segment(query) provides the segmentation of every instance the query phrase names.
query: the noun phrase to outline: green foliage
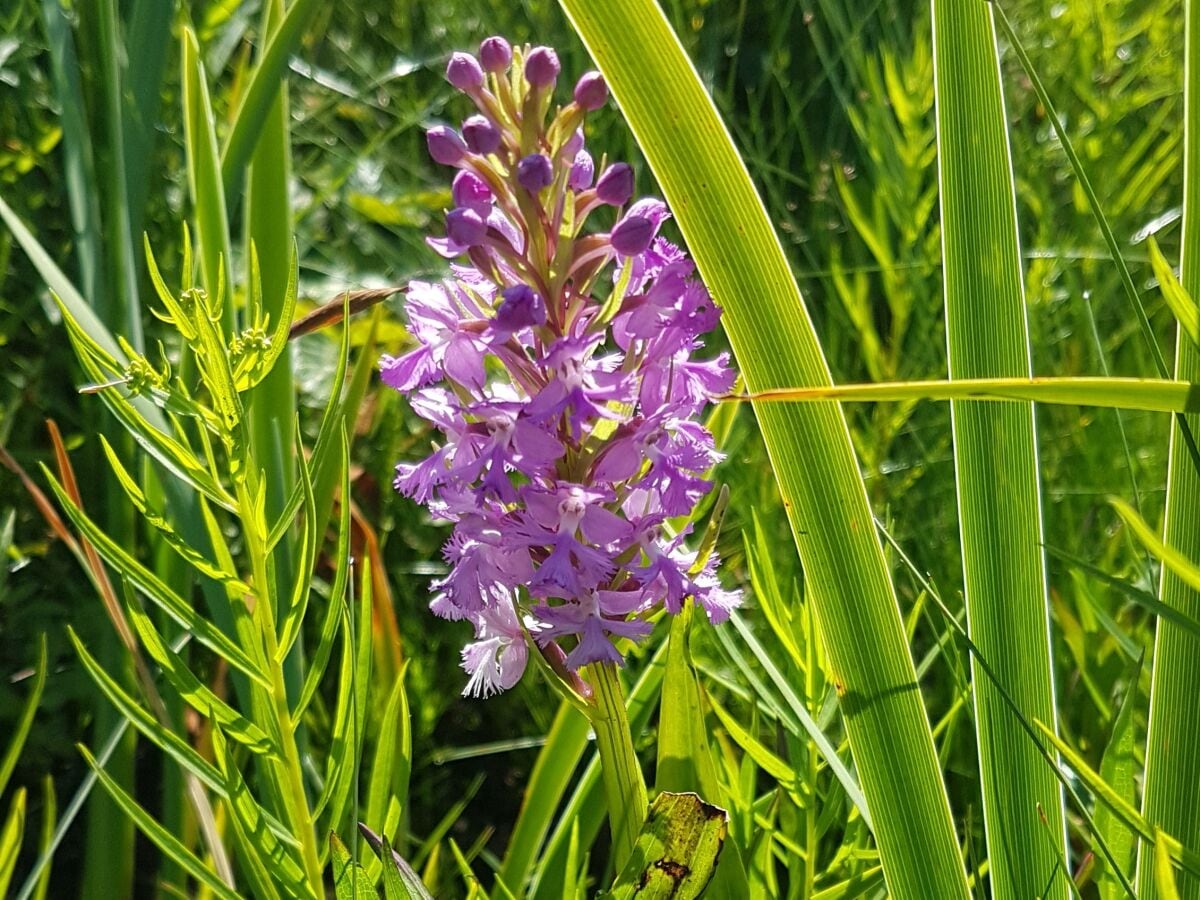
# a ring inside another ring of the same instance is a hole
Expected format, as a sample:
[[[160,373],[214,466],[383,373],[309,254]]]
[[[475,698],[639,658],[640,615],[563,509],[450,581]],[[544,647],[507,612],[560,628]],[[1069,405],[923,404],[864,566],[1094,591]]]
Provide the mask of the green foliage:
[[[0,443],[31,473],[49,461],[40,420],[58,419],[81,474],[82,499],[57,491],[65,516],[106,562],[136,655],[118,645],[82,570],[52,541],[17,479],[0,480],[0,651],[19,668],[45,631],[48,676],[35,720],[26,694],[0,700],[0,723],[26,747],[6,755],[0,877],[17,897],[78,894],[87,834],[103,837],[110,873],[132,873],[133,844],[116,832],[132,821],[154,848],[136,889],[265,896],[345,891],[386,897],[453,896],[588,897],[617,878],[605,838],[606,795],[587,720],[536,678],[485,705],[458,700],[460,626],[430,626],[425,608],[443,531],[388,491],[394,463],[420,453],[430,436],[372,376],[377,354],[403,345],[398,303],[298,340],[285,337],[294,317],[354,286],[440,276],[443,264],[423,244],[449,202],[443,175],[424,161],[421,126],[466,114],[442,81],[445,54],[494,33],[559,47],[565,79],[593,63],[554,4],[366,4],[352,13],[313,2],[98,3],[16,0],[0,13],[0,241]],[[990,417],[1038,403],[1036,442],[1051,615],[1050,652],[1059,715],[1035,733],[1090,800],[1067,810],[1068,853],[1051,808],[1023,839],[1058,866],[1052,888],[1079,896],[1193,896],[1200,878],[1195,834],[1194,646],[1195,502],[1186,432],[1162,411],[1196,413],[1196,388],[1171,381],[1166,339],[1178,329],[1177,377],[1200,382],[1194,363],[1194,173],[1183,173],[1185,100],[1180,0],[1048,6],[1028,0],[994,5],[1006,123],[974,103],[975,133],[1007,136],[1021,257],[996,284],[1023,277],[1033,372],[964,370],[952,310],[947,360],[942,299],[977,313],[983,293],[942,267],[941,244],[966,234],[939,205],[930,6],[890,0],[775,0],[759,5],[678,0],[660,5],[718,110],[661,104],[696,86],[667,34],[636,64],[684,73],[662,86],[611,74],[642,148],[613,109],[590,117],[591,146],[635,162],[643,190],[653,169],[720,302],[750,388],[798,388],[756,402],[725,404],[714,417],[732,502],[716,548],[751,600],[731,624],[664,622],[623,672],[634,767],[662,787],[692,788],[729,814],[712,895],[876,898],[899,889],[879,783],[928,810],[933,779],[874,775],[846,656],[915,662],[899,717],[877,726],[875,752],[932,735],[926,768],[945,781],[954,829],[940,812],[901,820],[914,842],[939,841],[981,897],[1002,889],[975,719],[1001,662],[971,619],[974,649],[962,639],[963,548],[948,404]],[[709,199],[749,187],[718,123],[725,123],[766,207],[747,237]],[[817,343],[837,388],[780,367]],[[853,486],[855,499],[797,503],[796,480]],[[831,400],[843,400],[847,431],[796,441],[796,421],[837,420]],[[829,624],[831,578],[872,586],[843,592],[851,639]],[[638,45],[634,28],[604,47],[589,36],[601,66]],[[791,276],[799,282],[813,330],[797,327]],[[136,783],[126,778],[132,720],[141,740]],[[115,801],[108,818],[84,801],[94,784]],[[1036,525],[1000,488],[992,492],[1027,531]],[[848,555],[875,542],[875,524],[886,524],[886,554]],[[613,17],[627,7],[579,1],[571,9]],[[353,836],[359,819],[380,836],[373,853]],[[1013,747],[1035,748],[1024,720],[1010,728]],[[1041,756],[1026,765],[1044,780],[1057,771]],[[983,208],[973,186],[961,206]],[[835,548],[827,566],[811,549]]]

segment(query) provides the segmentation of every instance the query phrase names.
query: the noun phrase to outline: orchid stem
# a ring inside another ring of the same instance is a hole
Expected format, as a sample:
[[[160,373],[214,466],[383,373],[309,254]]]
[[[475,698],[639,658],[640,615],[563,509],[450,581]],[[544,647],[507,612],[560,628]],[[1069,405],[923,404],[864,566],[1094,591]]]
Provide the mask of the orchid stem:
[[[593,698],[590,716],[599,752],[612,836],[614,869],[619,872],[632,853],[636,839],[644,823],[648,807],[647,791],[638,759],[635,753],[617,666],[612,663],[595,663],[588,668],[593,691]]]

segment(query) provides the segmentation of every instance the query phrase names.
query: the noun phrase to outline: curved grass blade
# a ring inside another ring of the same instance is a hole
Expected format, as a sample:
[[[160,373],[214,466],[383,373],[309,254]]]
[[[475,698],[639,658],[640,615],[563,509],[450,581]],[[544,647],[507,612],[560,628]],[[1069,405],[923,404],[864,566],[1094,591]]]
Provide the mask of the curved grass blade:
[[[1017,724],[1016,716],[1056,723],[1047,575],[1043,551],[1042,514],[1034,410],[1030,404],[952,402],[951,413],[968,632],[1000,683],[992,684],[972,655],[973,698],[991,893],[996,900],[1021,900],[1034,896],[1067,900],[1071,875],[1064,865],[1067,835],[1063,794],[1054,774]],[[932,0],[935,96],[948,363],[950,378],[1032,377],[1032,366],[1016,217],[1015,190],[991,5],[960,0]],[[998,693],[1001,686],[1016,707],[1011,710]]]
[[[3,794],[30,732],[46,682],[47,670],[47,638],[43,632],[39,637],[39,649],[33,684],[20,715],[7,738],[7,747],[3,759],[0,763],[0,794]]]
[[[197,571],[226,586],[228,590],[244,595],[252,592],[249,586],[240,580],[236,572],[211,561],[184,540],[162,512],[152,508],[148,499],[137,483],[127,471],[106,437],[102,433],[99,438],[104,452],[121,488],[142,519],[157,531],[165,543],[179,555],[186,563]]]
[[[1177,549],[1166,544],[1135,511],[1128,503],[1117,498],[1110,498],[1109,503],[1148,551],[1165,565],[1169,571],[1194,591],[1200,591],[1200,565],[1193,562]]]
[[[891,582],[841,410],[833,403],[806,407],[757,406],[756,411],[804,567],[831,667],[848,690],[843,710],[854,757],[875,825],[875,834],[891,893],[898,898],[967,897],[968,887],[930,729]],[[829,371],[784,253],[742,159],[659,6],[651,0],[560,0],[562,5],[605,75],[678,220],[707,285],[724,309],[725,327],[749,390],[830,383]]]
[[[1151,266],[1163,297],[1172,311],[1182,332],[1195,344],[1200,345],[1200,312],[1195,301],[1181,285],[1159,248],[1155,239],[1152,235],[1147,242]]]
[[[0,893],[6,893],[18,860],[25,826],[27,790],[21,787],[15,792],[9,807],[9,813],[0,830]]]

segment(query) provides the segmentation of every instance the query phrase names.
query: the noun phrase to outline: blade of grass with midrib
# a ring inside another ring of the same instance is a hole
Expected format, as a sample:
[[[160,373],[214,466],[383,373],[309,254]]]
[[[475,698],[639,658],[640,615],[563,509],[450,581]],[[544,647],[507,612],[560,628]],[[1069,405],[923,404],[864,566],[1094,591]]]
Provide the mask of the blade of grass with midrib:
[[[948,358],[950,377],[1031,376],[1031,361],[1017,232],[1014,187],[992,14],[986,3],[960,0],[933,0],[934,62]],[[954,401],[952,414],[968,633],[1025,719],[1055,722],[1055,714],[1037,452],[1032,404]],[[1004,900],[1037,896],[1068,897],[1066,877],[1053,875],[1067,849],[1062,794],[1055,777],[973,656],[973,698],[992,897]]]
[[[841,704],[854,758],[871,815],[890,893],[897,898],[966,897],[968,888],[928,722],[894,593],[840,407],[831,404],[760,406],[756,411],[794,534],[831,667],[843,691]],[[560,0],[605,75],[676,216],[710,290],[725,309],[725,325],[749,390],[830,383],[830,374],[784,253],[747,171],[698,76],[656,3],[651,0]]]
[[[1176,837],[1186,847],[1195,849],[1200,846],[1200,719],[1196,700],[1200,693],[1200,638],[1161,618],[1157,625],[1152,674],[1143,796],[1143,815],[1151,823]],[[1195,0],[1188,0],[1185,7],[1184,120],[1184,190],[1180,282],[1193,297],[1200,296],[1200,61],[1200,11]],[[1164,531],[1164,542],[1192,561],[1200,562],[1200,479],[1182,435],[1178,419],[1172,422]],[[1167,568],[1163,570],[1160,583],[1160,599],[1168,606],[1193,613],[1200,607],[1200,594]],[[1200,351],[1181,329],[1177,335],[1176,378],[1200,378]],[[1160,896],[1155,877],[1153,846],[1139,844],[1137,879],[1138,896],[1148,898]],[[1200,896],[1200,878],[1181,872],[1178,877],[1179,896],[1193,900]],[[1200,415],[1185,417],[1193,432],[1200,428]]]

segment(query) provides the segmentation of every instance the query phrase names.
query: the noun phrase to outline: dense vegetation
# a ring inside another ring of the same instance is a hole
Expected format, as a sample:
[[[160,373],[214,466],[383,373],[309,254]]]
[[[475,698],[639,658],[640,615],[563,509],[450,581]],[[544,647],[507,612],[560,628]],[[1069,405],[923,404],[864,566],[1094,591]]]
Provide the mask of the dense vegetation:
[[[989,154],[966,139],[961,180],[939,168],[933,66],[945,91],[951,58],[935,55],[929,5],[898,0],[777,0],[735,3],[664,0],[662,10],[695,66],[760,192],[836,383],[890,382],[990,374],[946,340],[947,317],[978,314],[976,287],[990,279],[1024,301],[1033,374],[1170,377],[1177,319],[1159,287],[1150,241],[1178,262],[1184,201],[1184,16],[1181,2],[1054,3],[1019,0],[997,5],[1002,112],[959,129],[996,144],[1007,130],[1017,204],[1012,258],[970,278],[980,243],[943,251],[942,218],[983,208],[970,177]],[[282,302],[294,237],[299,269],[297,318],[350,292],[443,277],[446,263],[426,246],[451,199],[445,173],[426,158],[424,128],[471,111],[443,79],[446,57],[490,34],[556,47],[570,77],[599,64],[635,119],[619,51],[592,62],[566,14],[553,4],[223,2],[74,4],[13,0],[0,14],[0,194],[114,336],[144,331],[148,359],[160,367],[157,341],[179,369],[186,329],[161,323],[142,233],[172,294],[229,264],[230,306],[247,304],[248,241],[257,247],[268,304]],[[437,897],[491,891],[498,871],[513,891],[552,897],[609,885],[613,875],[585,722],[537,675],[487,702],[460,697],[463,626],[430,618],[426,607],[448,530],[390,488],[395,464],[427,453],[432,434],[400,395],[364,378],[379,355],[407,347],[401,293],[352,318],[292,339],[292,375],[269,383],[287,445],[294,403],[305,448],[334,447],[313,468],[323,539],[299,644],[312,655],[351,554],[362,579],[349,578],[359,641],[347,626],[347,657],[367,660],[361,770],[348,771],[337,818],[320,820],[352,844],[354,822],[398,804],[388,836]],[[748,604],[735,624],[692,626],[690,654],[667,655],[668,621],[629,657],[633,735],[653,787],[694,790],[731,811],[729,846],[713,890],[835,897],[905,894],[866,823],[850,744],[842,682],[818,633],[814,606],[788,517],[754,410],[730,402],[709,420],[727,458],[715,473],[731,494],[717,546],[730,584],[747,588]],[[1056,809],[1030,812],[1030,857],[1049,860],[1038,895],[1068,897],[1068,872],[1085,896],[1124,896],[1096,832],[1142,896],[1169,895],[1166,874],[1133,872],[1134,833],[1112,806],[1140,807],[1162,554],[1130,525],[1163,521],[1171,416],[1099,405],[1037,405],[1035,495],[1040,496],[1051,659],[1060,742],[1080,755],[1065,780],[1083,804],[1066,803],[1066,844]],[[880,532],[968,879],[1000,896],[1031,896],[1027,883],[994,884],[999,844],[986,836],[980,758],[1004,748],[978,746],[972,685],[991,684],[962,639],[965,534],[949,404],[899,399],[844,406],[853,448]],[[0,814],[26,789],[24,836],[8,890],[18,891],[90,770],[76,743],[98,753],[122,718],[88,670],[67,629],[131,695],[143,687],[88,574],[19,478],[0,468],[0,653],[9,690],[0,693],[0,732],[14,734],[35,681],[46,675],[31,729],[11,775],[0,765]],[[64,516],[41,465],[64,480],[46,422],[56,422],[88,515],[143,564],[207,609],[158,532],[135,515],[107,460],[101,434],[140,482],[145,461],[100,399],[77,388],[101,380],[80,366],[42,265],[0,227],[0,444]],[[95,788],[52,858],[48,896],[122,896],[191,891],[179,866]],[[199,126],[225,149],[278,15],[315,6],[290,49],[286,105],[264,111],[266,138],[244,149],[250,173],[206,172],[196,161]],[[197,853],[205,847],[176,759],[130,731],[105,766],[144,808]],[[312,801],[346,747],[341,643],[303,718],[297,745]],[[589,145],[634,164],[642,192],[677,168],[644,119],[628,126],[613,103],[589,120]],[[1178,841],[1143,840],[1144,867],[1161,854],[1176,866],[1180,897],[1200,896],[1200,824]],[[162,715],[208,761],[222,757],[203,718],[169,695]],[[331,408],[350,438],[343,472],[326,410],[344,341],[352,374]],[[222,699],[237,694],[239,676],[199,647],[191,663]],[[684,216],[665,233],[690,243],[703,273],[720,254]],[[254,555],[243,515],[221,520],[243,578]],[[1155,713],[1179,721],[1178,741],[1200,728],[1194,693]],[[795,443],[784,464],[825,473],[822,448]],[[295,471],[267,463],[271,504],[294,488]],[[1200,613],[1183,605],[1168,620],[1192,642]],[[201,237],[195,271],[184,271],[184,221]],[[1010,735],[1027,752],[1042,735],[1030,716]],[[234,261],[217,259],[209,238],[218,219]],[[189,120],[205,78],[212,117]],[[294,699],[303,664],[295,657],[282,670]],[[1102,774],[1117,799],[1105,802],[1082,763]],[[944,254],[957,252],[956,281],[944,295]],[[1038,756],[1027,764],[1057,793],[1051,767]],[[564,3],[588,36],[582,1]],[[223,175],[226,210],[211,208]],[[303,554],[299,526],[284,542]],[[270,442],[249,440],[264,463]]]

